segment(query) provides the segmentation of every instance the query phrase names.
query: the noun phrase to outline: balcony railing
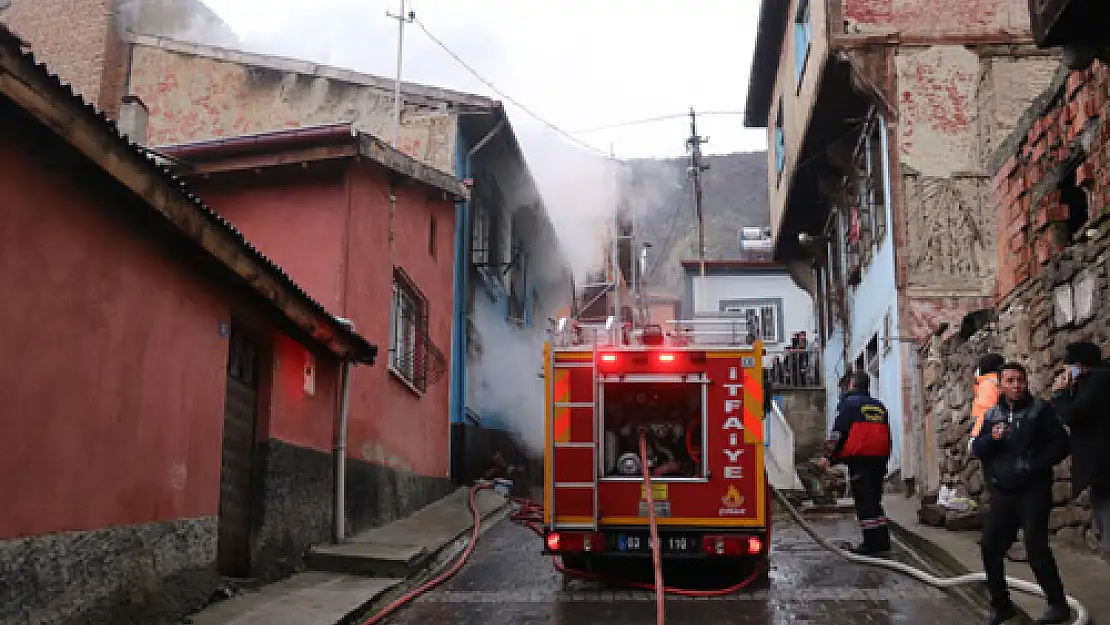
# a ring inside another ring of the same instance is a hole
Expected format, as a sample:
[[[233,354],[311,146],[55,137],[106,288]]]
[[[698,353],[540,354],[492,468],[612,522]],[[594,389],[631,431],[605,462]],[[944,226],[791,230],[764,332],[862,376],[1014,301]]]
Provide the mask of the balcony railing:
[[[788,348],[781,354],[776,354],[769,357],[770,362],[765,364],[764,376],[773,386],[783,388],[815,388],[824,386],[822,360],[822,353],[815,347],[810,346],[805,348]]]

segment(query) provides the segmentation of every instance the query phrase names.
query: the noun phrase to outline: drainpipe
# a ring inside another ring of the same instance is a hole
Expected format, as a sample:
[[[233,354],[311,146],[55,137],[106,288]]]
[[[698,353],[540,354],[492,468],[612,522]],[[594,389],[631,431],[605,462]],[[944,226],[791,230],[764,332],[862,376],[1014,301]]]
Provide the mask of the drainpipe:
[[[470,253],[470,200],[456,203],[455,267],[453,288],[454,304],[454,333],[451,350],[450,421],[452,425],[465,423],[466,354],[467,350],[466,336],[467,332],[466,308]],[[472,174],[472,160],[475,154],[489,143],[505,126],[505,120],[501,119],[485,136],[464,154],[462,150],[463,142],[460,123],[456,141],[461,179],[469,178]],[[454,458],[454,450],[449,447],[450,460]]]
[[[334,541],[337,545],[345,540],[345,476],[350,387],[350,380],[353,367],[353,360],[344,360],[342,370],[340,410],[334,450],[335,462],[335,488],[333,520],[334,524]],[[354,326],[352,321],[341,317],[338,322],[353,332]]]

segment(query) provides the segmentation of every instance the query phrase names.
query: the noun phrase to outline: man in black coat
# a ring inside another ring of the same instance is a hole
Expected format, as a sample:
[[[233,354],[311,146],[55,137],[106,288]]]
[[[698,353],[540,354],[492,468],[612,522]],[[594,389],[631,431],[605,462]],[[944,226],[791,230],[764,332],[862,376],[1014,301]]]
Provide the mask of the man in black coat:
[[[1100,534],[1102,557],[1110,563],[1110,368],[1105,367],[1098,346],[1086,341],[1068,344],[1065,350],[1064,361],[1067,368],[1055,381],[1053,404],[1064,423],[1070,427],[1072,443],[1072,493],[1075,498],[1089,487],[1093,523]]]
[[[1021,365],[1009,363],[1001,367],[999,403],[987,412],[982,431],[972,444],[972,451],[983,463],[985,480],[990,492],[990,502],[981,541],[982,556],[992,608],[986,625],[998,625],[1017,615],[1005,581],[1004,556],[1016,539],[1018,530],[1022,529],[1030,566],[1045,595],[1048,609],[1037,623],[1066,623],[1071,616],[1057,566],[1049,544],[1049,518],[1052,506],[1053,467],[1067,457],[1069,444],[1068,435],[1051,405],[1029,394],[1026,370]]]

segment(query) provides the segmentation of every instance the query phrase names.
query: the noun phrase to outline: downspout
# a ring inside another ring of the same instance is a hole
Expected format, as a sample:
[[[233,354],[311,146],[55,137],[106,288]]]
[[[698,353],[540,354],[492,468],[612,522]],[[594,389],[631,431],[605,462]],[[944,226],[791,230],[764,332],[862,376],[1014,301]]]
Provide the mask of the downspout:
[[[454,304],[454,333],[451,351],[450,422],[452,426],[465,423],[466,354],[467,350],[467,295],[470,253],[470,215],[471,201],[467,200],[456,203],[455,267],[453,288]],[[456,131],[457,156],[460,178],[464,180],[472,176],[472,159],[506,124],[502,118],[480,141],[463,154],[464,143],[460,122]],[[449,455],[453,459],[454,450],[449,448]],[[451,479],[461,477],[452,474]]]
[[[334,453],[335,461],[335,488],[333,520],[334,526],[334,544],[342,543],[345,538],[345,475],[350,388],[350,380],[354,362],[348,359],[343,362],[342,370],[341,393],[338,428]],[[354,323],[348,319],[339,319],[340,323],[352,331],[354,330]]]

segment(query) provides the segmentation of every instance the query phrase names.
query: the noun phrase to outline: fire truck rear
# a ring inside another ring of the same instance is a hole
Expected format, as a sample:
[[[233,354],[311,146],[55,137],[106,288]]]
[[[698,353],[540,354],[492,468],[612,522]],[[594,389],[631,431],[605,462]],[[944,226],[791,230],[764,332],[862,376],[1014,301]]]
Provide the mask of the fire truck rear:
[[[640,437],[645,436],[658,534],[663,560],[704,558],[767,560],[770,535],[770,497],[764,465],[763,426],[762,342],[729,339],[737,335],[716,330],[701,338],[687,325],[675,321],[676,331],[664,333],[660,327],[646,329],[631,338],[604,331],[563,328],[545,345],[546,413],[545,483],[543,524],[545,553],[560,555],[567,568],[590,571],[601,559],[650,556],[648,495],[642,472]]]

